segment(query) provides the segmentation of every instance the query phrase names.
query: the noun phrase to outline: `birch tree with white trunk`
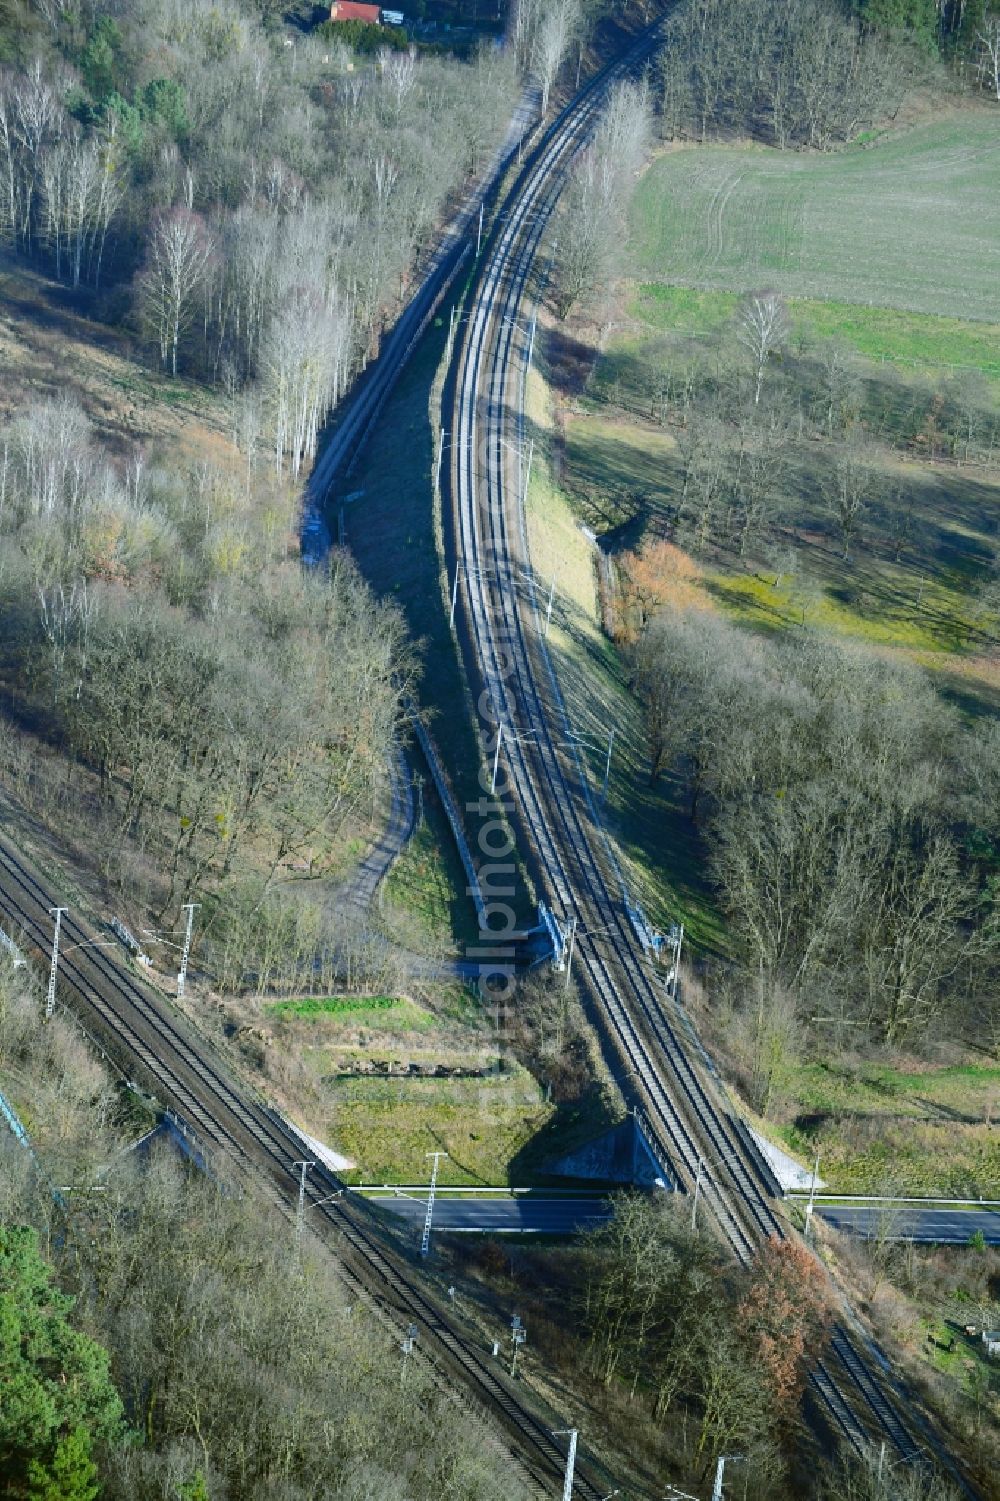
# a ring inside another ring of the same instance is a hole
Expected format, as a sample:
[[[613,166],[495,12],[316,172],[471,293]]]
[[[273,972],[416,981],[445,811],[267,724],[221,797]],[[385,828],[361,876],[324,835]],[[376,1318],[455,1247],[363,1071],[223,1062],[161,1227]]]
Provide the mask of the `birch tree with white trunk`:
[[[535,36],[541,21],[543,7],[542,0],[514,0],[511,10],[509,25],[510,36],[519,70],[525,72],[531,65],[535,43]]]
[[[736,333],[737,341],[747,352],[751,360],[754,383],[754,404],[759,406],[766,367],[771,357],[781,349],[791,331],[786,307],[782,298],[774,292],[762,292],[748,297],[737,314]]]
[[[95,467],[90,424],[80,405],[68,397],[60,397],[31,406],[19,418],[13,431],[18,463],[22,504],[33,517],[76,516],[84,500]]]
[[[96,142],[78,138],[62,139],[46,153],[42,163],[43,232],[54,254],[56,278],[66,277],[74,288],[78,287],[98,236],[103,240],[116,200],[113,181],[113,169]]]
[[[349,322],[339,304],[327,308],[315,291],[298,289],[288,292],[272,316],[264,338],[261,358],[262,376],[273,425],[276,471],[281,474],[287,461],[294,476],[298,477],[305,462],[315,456],[319,426],[340,395],[350,341]]]
[[[984,15],[982,23],[977,29],[976,36],[978,47],[977,70],[982,83],[1000,103],[1000,9]]]
[[[552,88],[575,37],[582,27],[582,14],[579,0],[551,0],[551,4],[542,17],[536,31],[533,49],[533,67],[541,86],[541,106],[543,117],[547,112]]]
[[[201,216],[184,207],[176,207],[154,221],[148,249],[146,265],[141,278],[141,297],[145,316],[158,341],[162,364],[170,364],[171,373],[176,376],[180,336],[191,320],[196,293],[204,280],[214,249],[213,239]]]
[[[44,72],[40,60],[36,59],[30,68],[14,84],[12,92],[14,137],[21,160],[20,168],[19,221],[16,235],[27,249],[32,238],[32,220],[35,198],[41,178],[43,154],[48,146],[61,136],[66,118],[57,90]]]
[[[404,107],[413,90],[416,80],[416,49],[411,46],[406,52],[400,53],[385,47],[379,55],[379,66],[384,90],[391,101],[392,114],[394,119],[398,121],[402,115]]]

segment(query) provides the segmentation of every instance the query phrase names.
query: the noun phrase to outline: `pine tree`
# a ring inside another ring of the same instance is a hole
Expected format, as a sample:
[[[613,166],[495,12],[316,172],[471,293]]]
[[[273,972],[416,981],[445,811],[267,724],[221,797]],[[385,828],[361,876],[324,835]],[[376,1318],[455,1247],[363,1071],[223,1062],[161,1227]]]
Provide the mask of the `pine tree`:
[[[27,1475],[27,1501],[95,1501],[100,1489],[97,1479],[97,1468],[92,1458],[89,1434],[83,1427],[79,1427],[57,1440],[51,1460],[48,1464],[34,1459],[29,1461]]]
[[[108,1352],[70,1324],[73,1301],[52,1285],[53,1272],[40,1253],[35,1232],[24,1227],[0,1228],[0,1447],[0,1474],[12,1481],[11,1492],[54,1501],[90,1501],[96,1493],[90,1447],[93,1440],[112,1440],[122,1431],[123,1408],[110,1376]]]

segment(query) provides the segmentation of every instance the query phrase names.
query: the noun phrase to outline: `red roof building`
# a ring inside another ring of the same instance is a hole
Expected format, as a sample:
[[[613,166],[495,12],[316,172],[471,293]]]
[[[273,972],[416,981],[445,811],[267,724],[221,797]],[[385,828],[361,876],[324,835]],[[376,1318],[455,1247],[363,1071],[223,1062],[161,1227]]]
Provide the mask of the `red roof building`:
[[[331,21],[356,21],[368,24],[378,25],[380,21],[380,6],[373,4],[361,3],[361,0],[334,0],[331,6],[330,17]]]

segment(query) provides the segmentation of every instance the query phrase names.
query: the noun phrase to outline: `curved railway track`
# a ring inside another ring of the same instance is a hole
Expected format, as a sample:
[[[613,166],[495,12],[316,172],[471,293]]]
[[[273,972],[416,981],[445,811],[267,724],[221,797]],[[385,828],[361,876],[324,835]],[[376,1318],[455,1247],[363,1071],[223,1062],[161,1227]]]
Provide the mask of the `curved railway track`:
[[[137,1065],[159,1098],[192,1131],[204,1153],[223,1153],[245,1184],[287,1214],[294,1210],[299,1186],[292,1164],[309,1155],[308,1147],[291,1126],[261,1098],[229,1078],[212,1049],[161,997],[95,942],[96,935],[70,912],[63,918],[59,966],[59,997],[116,1058]],[[444,1378],[461,1381],[478,1405],[498,1416],[531,1484],[552,1486],[563,1470],[564,1456],[552,1433],[497,1364],[459,1331],[411,1269],[389,1249],[363,1202],[342,1197],[322,1203],[344,1186],[334,1173],[317,1163],[305,1186],[311,1226],[334,1249],[346,1280],[400,1328],[416,1323],[420,1349]],[[0,906],[27,947],[35,946],[43,958],[51,941],[51,895],[21,855],[0,838]],[[582,1465],[577,1470],[574,1496],[595,1501],[607,1494]]]
[[[653,973],[639,956],[623,899],[624,883],[596,811],[579,752],[566,755],[564,735],[569,726],[544,641],[526,539],[518,439],[523,427],[526,305],[531,295],[537,252],[575,155],[588,142],[614,79],[642,68],[654,39],[648,33],[631,51],[591,82],[554,123],[514,187],[473,286],[452,373],[451,517],[456,560],[461,562],[467,630],[464,643],[471,671],[482,683],[494,726],[502,726],[509,809],[520,822],[540,885],[554,910],[577,925],[577,964],[618,1056],[637,1086],[654,1146],[684,1188],[691,1188],[700,1169],[701,1193],[736,1257],[746,1264],[764,1238],[789,1232],[770,1201],[777,1187],[766,1164],[666,1014]],[[970,1496],[974,1495],[868,1337],[846,1312],[811,1377],[812,1393],[831,1427],[859,1453],[870,1441],[887,1441],[902,1460],[923,1462],[929,1451]]]

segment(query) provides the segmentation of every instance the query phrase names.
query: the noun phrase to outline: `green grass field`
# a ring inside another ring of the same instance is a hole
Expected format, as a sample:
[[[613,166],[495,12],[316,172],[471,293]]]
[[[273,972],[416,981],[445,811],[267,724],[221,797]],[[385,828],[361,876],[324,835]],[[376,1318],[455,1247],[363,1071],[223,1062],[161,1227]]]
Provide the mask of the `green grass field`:
[[[449,1156],[441,1163],[440,1182],[451,1185],[506,1184],[511,1164],[555,1113],[530,1075],[519,1070],[481,1079],[445,1079],[433,1078],[343,1079],[331,1088],[331,1138],[359,1164],[356,1177],[366,1182],[424,1182],[428,1175],[427,1152],[442,1148]]]
[[[680,371],[733,345],[730,325],[742,291],[768,282],[789,295],[791,357],[808,360],[831,337],[855,347],[873,423],[931,407],[928,393],[962,371],[980,372],[1000,399],[1000,194],[981,192],[1000,169],[1000,135],[989,121],[972,113],[910,131],[875,147],[827,156],[747,147],[686,147],[660,155],[640,183],[633,207],[631,257],[641,279],[628,297],[629,321],[607,341],[588,385],[585,412],[573,414],[566,426],[566,483],[579,514],[614,548],[637,545],[649,531],[657,532],[678,501],[680,482],[674,436],[658,425],[658,395]],[[848,571],[841,564],[822,495],[827,457],[821,445],[798,457],[783,500],[784,522],[807,547],[795,571],[707,568],[702,584],[721,608],[758,629],[772,631],[803,624],[906,653],[934,670],[960,701],[973,709],[996,700],[996,668],[984,650],[974,593],[992,554],[998,490],[992,471],[925,465],[918,445],[893,467],[910,505],[907,540],[898,555],[881,514],[866,515],[863,543]]]
[[[795,1119],[769,1128],[803,1160],[809,1161],[817,1147],[821,1154],[821,1174],[832,1191],[866,1193],[886,1191],[994,1197],[1000,1192],[1000,1147],[992,1121],[1000,1111],[1000,1068],[963,1065],[906,1069],[869,1061],[845,1059],[832,1064],[816,1061],[792,1064],[781,1084],[785,1102],[794,1102]]]
[[[268,1004],[266,1009],[277,1018],[296,1017],[308,1019],[329,1018],[342,1018],[357,1026],[372,1023],[382,1029],[401,1026],[412,1028],[427,1024],[422,1013],[408,1001],[397,996],[356,994],[297,998]]]
[[[425,816],[386,877],[381,892],[380,913],[390,932],[400,943],[419,952],[436,952],[473,942],[479,934],[474,906],[465,894],[466,879],[445,815],[425,786]],[[416,775],[427,777],[427,771],[415,749],[410,756]]]
[[[506,1182],[512,1160],[524,1151],[534,1131],[548,1124],[556,1109],[545,1101],[543,1088],[512,1059],[499,1068],[495,1031],[470,993],[457,983],[431,987],[422,999],[387,994],[310,997],[267,1005],[278,1048],[298,1052],[315,1087],[311,1126],[357,1163],[355,1177],[364,1181],[422,1182],[427,1174],[426,1152],[440,1146],[450,1154],[441,1179],[454,1184]],[[452,1071],[442,1076],[434,1073],[436,1067]]]
[[[649,168],[634,198],[631,232],[633,260],[641,280],[739,292],[770,286],[788,295],[995,322],[1000,321],[1000,133],[989,115],[968,114],[921,126],[871,147],[833,154],[781,153],[761,147],[687,146],[663,153]]]
[[[803,339],[814,343],[833,336],[845,341],[871,362],[889,363],[926,372],[946,372],[957,368],[979,370],[1000,387],[1000,324],[839,301],[792,297],[789,301],[794,345]],[[697,290],[677,285],[642,283],[632,299],[629,310],[633,318],[649,330],[695,338],[720,331],[731,320],[740,300],[735,292]],[[656,355],[648,335],[641,342],[646,355]]]

